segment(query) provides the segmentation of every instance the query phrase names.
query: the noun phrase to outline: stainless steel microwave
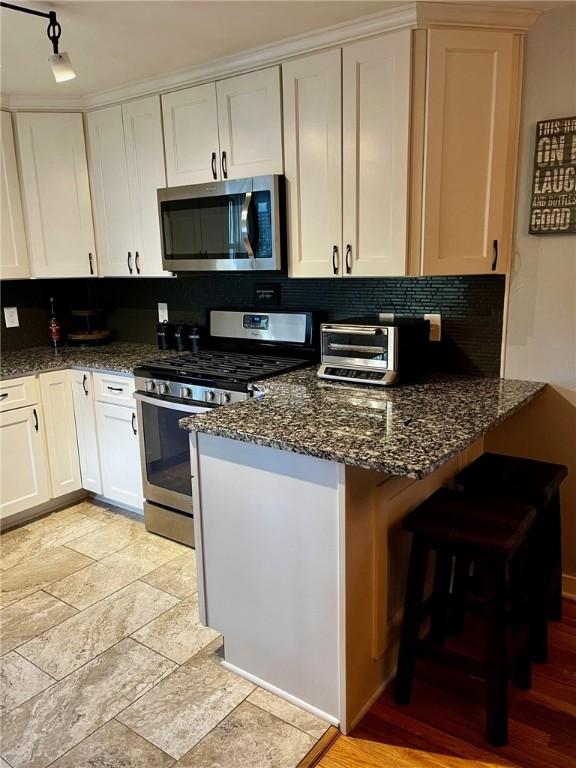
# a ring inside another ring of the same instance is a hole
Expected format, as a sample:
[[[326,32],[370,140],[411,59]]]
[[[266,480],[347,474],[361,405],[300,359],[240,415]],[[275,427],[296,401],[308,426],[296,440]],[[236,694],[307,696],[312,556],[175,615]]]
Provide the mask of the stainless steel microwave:
[[[190,271],[280,270],[282,266],[283,186],[284,176],[271,175],[194,185],[159,189],[158,195],[163,265],[164,269],[175,272]]]

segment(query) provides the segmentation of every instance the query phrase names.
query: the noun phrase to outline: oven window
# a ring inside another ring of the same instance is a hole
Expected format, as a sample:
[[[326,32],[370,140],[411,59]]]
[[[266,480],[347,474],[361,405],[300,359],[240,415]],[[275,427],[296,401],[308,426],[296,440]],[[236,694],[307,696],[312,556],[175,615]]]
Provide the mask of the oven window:
[[[223,260],[248,259],[248,254],[243,238],[241,223],[241,215],[246,196],[242,193],[220,196],[161,202],[162,232],[165,258],[171,260]],[[271,196],[270,191],[259,191],[253,193],[249,208],[247,221],[248,235],[255,258],[272,258],[272,229]]]
[[[368,363],[376,367],[386,368],[388,363],[388,338],[387,334],[370,335],[357,333],[353,331],[341,333],[334,333],[326,330],[322,335],[322,354],[324,359],[335,360],[340,358],[345,365],[348,358]]]
[[[179,421],[183,416],[181,411],[163,407],[159,407],[142,402],[142,424],[145,448],[145,457],[147,481],[151,484],[167,490],[191,496],[191,478],[189,437],[187,432],[179,428]]]

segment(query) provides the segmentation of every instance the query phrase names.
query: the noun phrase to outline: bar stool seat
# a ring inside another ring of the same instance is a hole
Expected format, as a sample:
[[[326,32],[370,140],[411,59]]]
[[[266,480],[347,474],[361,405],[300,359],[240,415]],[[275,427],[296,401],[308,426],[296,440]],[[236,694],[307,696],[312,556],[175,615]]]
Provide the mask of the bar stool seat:
[[[489,742],[495,745],[507,744],[507,706],[508,652],[507,648],[508,596],[512,591],[512,618],[515,631],[524,637],[515,660],[515,678],[520,687],[530,688],[530,664],[529,629],[533,604],[526,588],[526,572],[529,562],[526,552],[530,532],[538,514],[532,506],[509,499],[495,498],[441,488],[405,518],[402,526],[413,534],[409,566],[395,688],[395,697],[398,704],[409,704],[416,657],[424,654],[457,668],[461,668],[484,678],[486,683],[486,731]],[[453,561],[467,558],[481,563],[484,582],[484,604],[486,651],[484,662],[480,663],[442,647],[444,634],[442,626],[449,590]],[[428,559],[430,551],[436,552],[431,630],[426,640],[419,640],[421,626],[426,616],[424,596]]]
[[[559,488],[569,472],[564,465],[505,455],[485,453],[459,474],[456,479],[457,486],[465,491],[516,500],[533,505],[539,514],[534,531],[534,570],[546,594],[548,619],[562,621],[562,570],[561,517]],[[546,652],[545,646],[539,653],[541,660],[545,660]],[[545,637],[541,644],[545,645]]]

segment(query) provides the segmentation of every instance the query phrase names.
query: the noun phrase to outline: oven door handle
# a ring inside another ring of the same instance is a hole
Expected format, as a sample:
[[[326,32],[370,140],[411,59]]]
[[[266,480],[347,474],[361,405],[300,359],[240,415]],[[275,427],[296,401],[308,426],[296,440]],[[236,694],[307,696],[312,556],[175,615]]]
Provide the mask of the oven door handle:
[[[136,401],[159,407],[166,408],[173,410],[181,411],[185,413],[202,413],[211,409],[210,406],[193,405],[189,405],[168,400],[164,400],[148,396],[135,392],[133,396]]]
[[[373,353],[379,353],[383,354],[387,353],[387,349],[379,346],[369,346],[350,344],[344,344],[333,342],[329,342],[328,347],[330,351],[352,352]]]
[[[322,327],[322,333],[345,334],[376,336],[387,335],[387,329],[379,328],[371,328],[359,326],[350,326],[340,325],[336,326],[326,325]]]

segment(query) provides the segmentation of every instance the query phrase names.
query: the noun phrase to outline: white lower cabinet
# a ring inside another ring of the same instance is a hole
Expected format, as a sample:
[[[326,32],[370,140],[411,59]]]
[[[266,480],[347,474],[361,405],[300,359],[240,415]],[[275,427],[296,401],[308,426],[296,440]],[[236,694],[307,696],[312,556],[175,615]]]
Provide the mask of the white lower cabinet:
[[[50,499],[51,495],[48,461],[45,444],[43,419],[39,406],[35,405],[0,413],[0,518],[5,518],[11,515],[44,503]]]
[[[79,456],[82,487],[87,490],[97,494],[102,494],[102,489],[94,397],[94,386],[92,374],[87,371],[70,371],[76,426],[76,434]]]
[[[68,370],[62,370],[39,375],[40,390],[46,428],[46,439],[52,488],[52,497],[56,498],[78,490],[82,487],[81,481],[79,457],[76,436],[76,429],[69,372]]]
[[[132,507],[141,509],[143,505],[143,492],[138,441],[136,412],[135,407],[96,402],[96,418],[101,465],[102,483],[102,493],[109,500]]]

